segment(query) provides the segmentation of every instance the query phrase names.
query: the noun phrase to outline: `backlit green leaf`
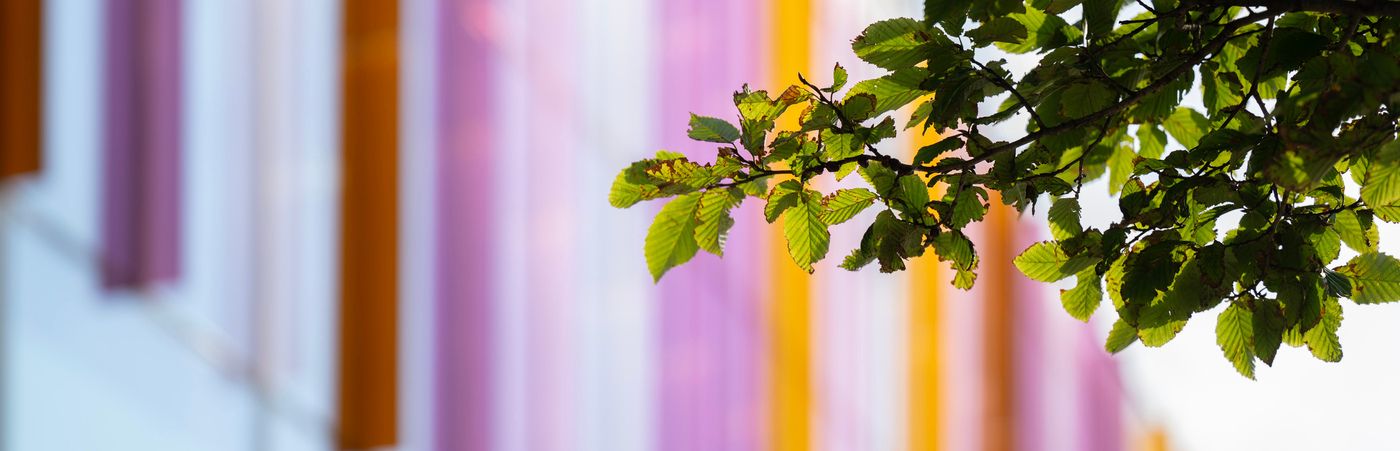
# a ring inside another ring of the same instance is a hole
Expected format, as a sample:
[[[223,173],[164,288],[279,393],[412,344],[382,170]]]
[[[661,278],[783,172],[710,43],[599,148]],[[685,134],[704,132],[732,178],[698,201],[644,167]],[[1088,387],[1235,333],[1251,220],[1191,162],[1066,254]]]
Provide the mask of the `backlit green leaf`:
[[[1078,281],[1075,287],[1069,290],[1061,290],[1061,298],[1064,309],[1074,318],[1087,322],[1102,301],[1103,295],[1100,276],[1094,272],[1094,268],[1090,267],[1083,270],[1077,275]]]
[[[770,223],[774,222],[789,208],[798,204],[799,200],[799,195],[803,190],[802,186],[799,182],[792,180],[787,180],[775,186],[768,194],[766,198],[767,202],[764,211],[765,219]]]
[[[822,221],[829,225],[842,224],[873,204],[877,196],[867,189],[861,188],[839,190],[821,199],[825,206],[825,212],[822,216]]]
[[[1342,241],[1350,248],[1360,253],[1373,252],[1377,249],[1379,238],[1378,230],[1374,223],[1363,224],[1361,218],[1354,212],[1350,210],[1344,210],[1337,213],[1334,226]]]
[[[1322,304],[1323,315],[1321,321],[1314,327],[1303,334],[1303,339],[1309,349],[1316,358],[1329,362],[1339,362],[1342,357],[1342,350],[1337,333],[1343,317],[1341,304],[1334,298],[1327,298]]]
[[[820,194],[813,191],[806,191],[799,194],[797,204],[787,210],[782,214],[784,234],[790,256],[798,266],[809,273],[814,271],[813,264],[825,257],[828,250],[830,237],[827,225],[821,218],[826,212],[822,204]]]
[[[743,201],[743,194],[736,188],[706,191],[701,197],[696,210],[696,217],[695,238],[700,248],[716,255],[722,256],[726,236],[729,229],[735,224],[729,212]]]
[[[1066,240],[1083,232],[1080,223],[1080,207],[1078,199],[1072,198],[1061,198],[1054,202],[1048,212],[1049,222],[1052,237],[1057,240]]]
[[[1032,279],[1044,282],[1054,282],[1077,273],[1086,267],[1092,266],[1096,261],[1092,258],[1081,257],[1071,258],[1055,242],[1045,241],[1032,245],[1014,259],[1014,264],[1023,274]]]
[[[692,139],[700,141],[720,143],[730,143],[734,142],[740,138],[740,132],[735,126],[724,120],[716,118],[696,115],[692,114],[690,120],[690,128],[687,135]]]
[[[1217,321],[1217,343],[1226,357],[1240,374],[1254,380],[1254,367],[1255,349],[1252,312],[1238,304],[1233,303],[1220,314]]]
[[[1117,319],[1114,323],[1108,335],[1105,345],[1105,350],[1110,353],[1117,353],[1125,349],[1138,340],[1137,331],[1134,327],[1130,325],[1121,319]]]
[[[1206,131],[1210,129],[1209,121],[1200,113],[1186,107],[1179,107],[1164,123],[1167,133],[1188,149],[1195,148]]]
[[[925,26],[917,20],[905,18],[897,18],[877,22],[867,27],[863,33],[852,41],[852,48],[858,58],[887,70],[896,70],[913,67],[917,63],[928,58],[925,48],[929,39]]]
[[[655,281],[659,281],[663,274],[672,268],[688,261],[697,253],[699,248],[694,236],[695,222],[695,210],[700,198],[700,193],[692,193],[679,196],[664,206],[656,216],[645,239],[645,254],[648,267]]]

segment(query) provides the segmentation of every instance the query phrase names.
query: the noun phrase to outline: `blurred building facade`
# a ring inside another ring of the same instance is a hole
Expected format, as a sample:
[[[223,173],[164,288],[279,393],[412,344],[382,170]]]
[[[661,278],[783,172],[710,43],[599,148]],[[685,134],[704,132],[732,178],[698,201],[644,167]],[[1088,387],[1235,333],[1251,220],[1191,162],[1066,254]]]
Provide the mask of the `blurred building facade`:
[[[857,79],[878,74],[853,56],[848,40],[874,19],[919,15],[922,2],[809,0],[8,0],[0,7],[3,120],[0,124],[0,320],[0,442],[5,450],[352,450],[1122,450],[1157,444],[1125,395],[1116,362],[1103,352],[1093,329],[1061,314],[1052,289],[1024,280],[1010,266],[1011,254],[1035,240],[1040,227],[999,210],[976,238],[986,253],[977,290],[956,293],[933,258],[920,259],[904,274],[846,273],[827,260],[812,275],[796,274],[773,227],[761,222],[755,201],[740,207],[724,259],[705,254],[653,285],[642,257],[642,237],[657,206],[612,211],[604,199],[618,168],[661,147],[704,158],[712,150],[683,136],[688,112],[732,118],[729,94],[745,83],[779,91],[803,73],[822,79],[838,61]],[[862,231],[833,229],[833,255],[857,245]],[[906,153],[937,136],[898,141]]]

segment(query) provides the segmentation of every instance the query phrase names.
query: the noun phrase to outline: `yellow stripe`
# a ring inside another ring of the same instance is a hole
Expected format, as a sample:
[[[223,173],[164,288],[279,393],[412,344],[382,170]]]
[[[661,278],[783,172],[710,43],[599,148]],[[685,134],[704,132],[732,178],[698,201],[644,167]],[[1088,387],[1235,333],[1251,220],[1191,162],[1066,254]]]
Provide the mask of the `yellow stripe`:
[[[909,267],[911,281],[909,303],[908,336],[908,441],[910,451],[931,451],[939,448],[938,442],[941,435],[940,401],[941,387],[941,358],[939,354],[939,293],[949,282],[940,269],[942,265],[930,251],[925,256],[911,260]],[[939,136],[931,130],[927,135],[919,135],[917,127],[906,131],[911,137],[910,159],[918,148],[939,141]]]
[[[810,325],[810,276],[796,266],[788,255],[780,223],[772,228],[771,269],[775,283],[770,304],[772,360],[771,384],[772,448],[777,451],[805,451],[812,448],[810,414],[812,408]],[[797,73],[809,69],[811,0],[772,0],[769,25],[771,40],[770,55],[770,92],[776,94],[797,81]],[[795,115],[786,115],[779,123],[780,128],[795,128]]]

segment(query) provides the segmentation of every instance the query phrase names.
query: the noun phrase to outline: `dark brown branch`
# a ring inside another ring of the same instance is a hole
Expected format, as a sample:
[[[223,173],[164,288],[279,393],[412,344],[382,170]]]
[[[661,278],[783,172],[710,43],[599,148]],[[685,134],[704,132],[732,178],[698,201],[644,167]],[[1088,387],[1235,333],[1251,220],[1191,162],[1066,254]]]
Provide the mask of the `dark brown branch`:
[[[1345,0],[1221,0],[1214,3],[1221,6],[1259,7],[1266,8],[1275,13],[1294,11],[1303,11],[1358,16],[1400,16],[1400,2],[1379,0],[1357,0],[1353,1]]]

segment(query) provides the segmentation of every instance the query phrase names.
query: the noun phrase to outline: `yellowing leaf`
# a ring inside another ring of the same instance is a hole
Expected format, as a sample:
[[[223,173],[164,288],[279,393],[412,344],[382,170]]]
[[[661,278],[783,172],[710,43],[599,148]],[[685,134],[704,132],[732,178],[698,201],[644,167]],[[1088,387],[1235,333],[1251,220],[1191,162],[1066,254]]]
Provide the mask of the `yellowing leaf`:
[[[1400,301],[1400,260],[1382,253],[1365,253],[1355,257],[1345,265],[1337,269],[1337,273],[1344,275],[1352,282],[1352,294],[1351,299],[1359,304],[1370,304]]]

